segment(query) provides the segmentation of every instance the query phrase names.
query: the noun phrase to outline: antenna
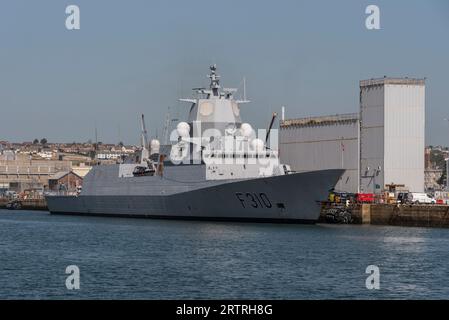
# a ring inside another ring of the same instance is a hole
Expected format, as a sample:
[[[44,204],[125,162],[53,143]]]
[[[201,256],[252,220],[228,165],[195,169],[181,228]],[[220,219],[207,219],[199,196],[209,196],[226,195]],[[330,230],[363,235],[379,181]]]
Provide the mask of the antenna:
[[[246,89],[246,77],[243,77],[243,79],[241,83],[240,84],[243,82],[243,95],[242,100],[237,100],[236,102],[240,104],[248,103],[251,101],[247,100]],[[239,86],[240,88],[240,85]]]
[[[273,112],[271,121],[269,125],[269,127],[267,131],[265,142],[265,145],[267,145],[270,133],[271,130],[275,120],[277,116],[277,113],[275,112]]]

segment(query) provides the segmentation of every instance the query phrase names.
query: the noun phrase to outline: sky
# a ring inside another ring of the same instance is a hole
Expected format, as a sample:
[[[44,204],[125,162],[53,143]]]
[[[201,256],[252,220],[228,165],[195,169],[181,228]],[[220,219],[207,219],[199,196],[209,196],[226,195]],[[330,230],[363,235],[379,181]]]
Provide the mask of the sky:
[[[191,88],[208,85],[209,64],[217,63],[224,87],[242,87],[243,76],[247,79],[247,96],[253,103],[242,105],[242,118],[257,128],[267,128],[272,113],[286,105],[286,118],[357,112],[359,107],[359,80],[386,76],[426,78],[426,144],[449,145],[449,122],[442,119],[449,118],[449,0],[342,1],[258,0],[157,0],[95,0],[42,0],[38,1],[0,0],[0,139],[15,142],[46,138],[52,142],[81,142],[95,139],[95,127],[101,142],[138,144],[140,132],[139,116],[144,112],[150,137],[161,136],[168,107],[173,118],[186,119],[190,105],[177,101],[183,97],[192,97]],[[369,30],[365,27],[366,7],[373,4],[380,8],[380,30]],[[67,5],[77,5],[80,10],[80,30],[66,30]]]

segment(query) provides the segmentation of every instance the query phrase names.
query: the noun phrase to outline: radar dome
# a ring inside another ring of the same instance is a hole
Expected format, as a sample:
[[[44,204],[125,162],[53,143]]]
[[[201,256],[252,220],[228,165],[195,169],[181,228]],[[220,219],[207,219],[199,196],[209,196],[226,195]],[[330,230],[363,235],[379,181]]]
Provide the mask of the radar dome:
[[[179,136],[184,137],[189,137],[190,133],[190,127],[188,123],[184,122],[180,122],[177,126],[177,132]]]
[[[155,139],[152,139],[150,143],[150,148],[151,154],[158,153],[159,153],[160,148],[160,144],[159,140]]]
[[[243,123],[241,126],[241,132],[244,137],[250,137],[253,131],[253,130],[250,124],[248,123]]]
[[[255,139],[251,141],[251,145],[254,150],[258,152],[259,152],[263,151],[264,147],[264,144],[263,140],[259,139]]]

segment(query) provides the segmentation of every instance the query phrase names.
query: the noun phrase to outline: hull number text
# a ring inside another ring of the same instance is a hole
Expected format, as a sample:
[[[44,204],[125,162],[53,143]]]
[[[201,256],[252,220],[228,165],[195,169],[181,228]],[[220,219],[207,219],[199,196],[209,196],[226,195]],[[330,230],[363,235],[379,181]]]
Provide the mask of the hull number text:
[[[241,204],[243,208],[272,208],[272,206],[271,202],[268,197],[265,193],[255,193],[245,192],[247,193],[242,192],[242,193],[239,192],[235,194],[237,198]]]

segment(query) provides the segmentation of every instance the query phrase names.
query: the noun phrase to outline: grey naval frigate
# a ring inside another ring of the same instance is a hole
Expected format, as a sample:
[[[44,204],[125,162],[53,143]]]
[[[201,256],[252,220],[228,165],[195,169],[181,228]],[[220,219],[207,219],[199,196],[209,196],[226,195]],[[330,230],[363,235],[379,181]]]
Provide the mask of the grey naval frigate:
[[[328,192],[337,182],[345,170],[339,169],[294,173],[287,164],[280,164],[277,150],[268,145],[267,141],[257,137],[251,125],[241,121],[240,105],[249,101],[234,98],[236,90],[221,88],[215,65],[210,67],[210,88],[195,88],[196,95],[191,99],[179,99],[190,104],[189,122],[179,122],[171,137],[173,143],[166,149],[156,138],[148,144],[142,119],[142,145],[140,154],[134,160],[113,165],[97,165],[85,176],[81,192],[74,194],[61,193],[46,196],[49,211],[53,214],[70,214],[104,216],[164,218],[201,220],[312,223],[318,220],[320,212],[319,201],[326,199]]]

